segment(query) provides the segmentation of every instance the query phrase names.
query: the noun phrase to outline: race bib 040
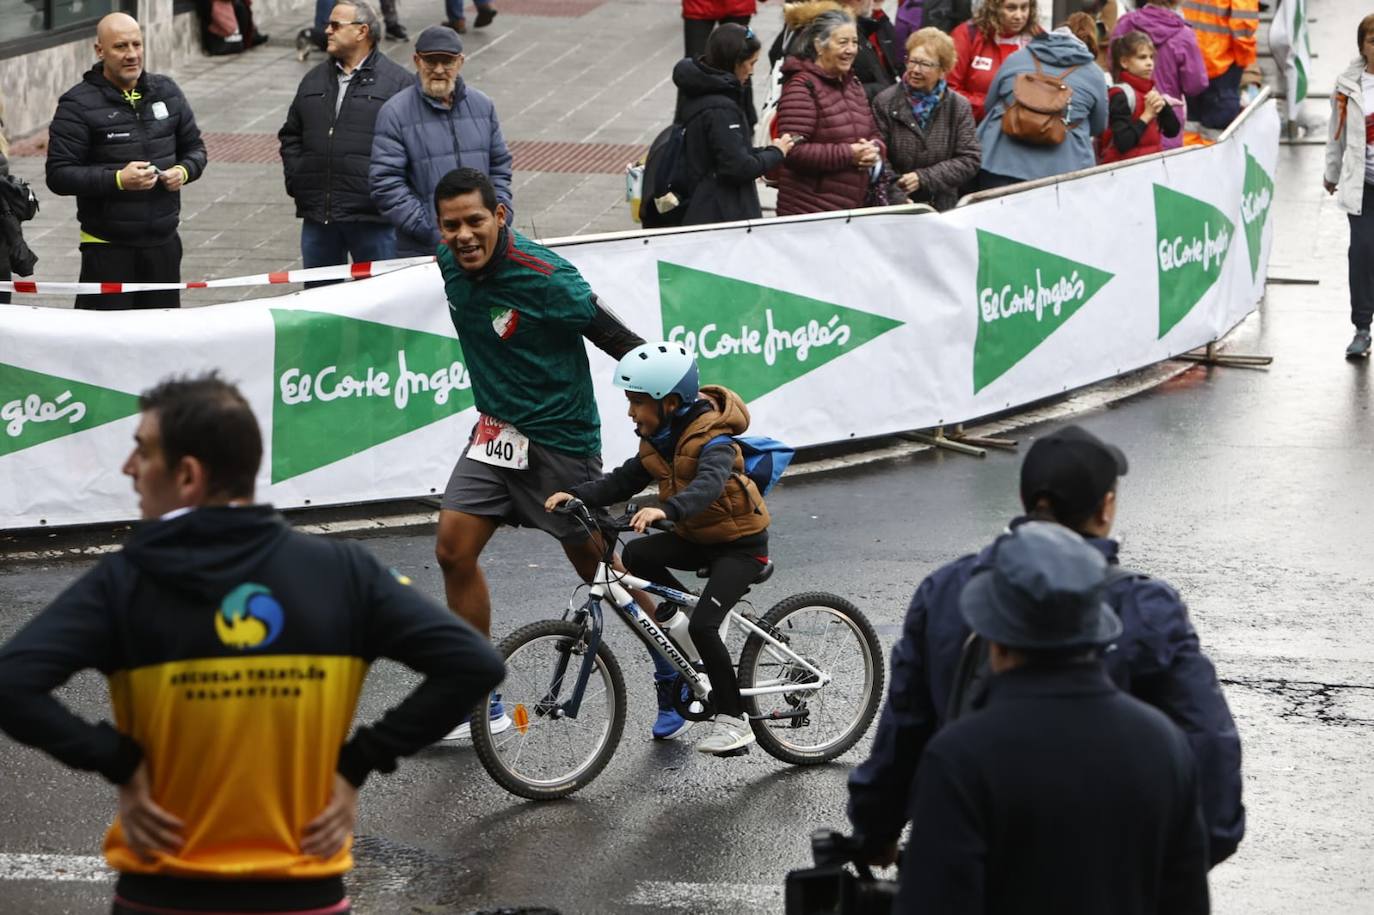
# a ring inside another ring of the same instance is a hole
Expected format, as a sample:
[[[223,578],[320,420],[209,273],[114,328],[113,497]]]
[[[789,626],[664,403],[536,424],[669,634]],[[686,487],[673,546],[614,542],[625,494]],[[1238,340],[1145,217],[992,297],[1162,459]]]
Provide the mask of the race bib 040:
[[[467,454],[471,459],[494,466],[520,470],[529,469],[529,440],[513,426],[500,420],[482,414],[475,428]]]

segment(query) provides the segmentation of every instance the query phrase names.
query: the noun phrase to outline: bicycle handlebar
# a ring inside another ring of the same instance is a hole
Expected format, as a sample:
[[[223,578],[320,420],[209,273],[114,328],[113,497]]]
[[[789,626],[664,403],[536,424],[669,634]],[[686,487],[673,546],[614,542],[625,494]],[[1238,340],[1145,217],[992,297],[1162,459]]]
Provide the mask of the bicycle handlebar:
[[[634,528],[629,523],[637,511],[636,503],[628,503],[626,513],[620,517],[606,521],[599,521],[582,500],[573,498],[554,508],[554,513],[576,515],[586,526],[622,533],[633,532]],[[665,518],[651,523],[649,526],[659,531],[672,532],[675,528],[675,523]]]

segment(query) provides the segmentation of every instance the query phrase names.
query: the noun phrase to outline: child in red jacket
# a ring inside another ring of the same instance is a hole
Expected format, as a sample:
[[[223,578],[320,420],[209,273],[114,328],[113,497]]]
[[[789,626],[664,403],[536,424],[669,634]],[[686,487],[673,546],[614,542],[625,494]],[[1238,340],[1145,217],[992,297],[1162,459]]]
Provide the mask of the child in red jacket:
[[[1132,31],[1117,37],[1111,44],[1111,67],[1114,84],[1108,91],[1109,113],[1108,127],[1099,139],[1099,162],[1106,163],[1149,155],[1162,150],[1162,137],[1177,137],[1180,126],[1171,102],[1154,87],[1155,47],[1144,32]]]

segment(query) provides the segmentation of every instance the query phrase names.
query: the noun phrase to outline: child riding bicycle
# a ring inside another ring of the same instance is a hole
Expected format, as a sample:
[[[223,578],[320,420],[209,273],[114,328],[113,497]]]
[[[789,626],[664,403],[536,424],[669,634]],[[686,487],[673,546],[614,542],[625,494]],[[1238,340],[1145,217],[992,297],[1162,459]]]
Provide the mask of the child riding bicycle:
[[[696,746],[700,753],[734,755],[755,741],[740,695],[734,665],[719,633],[723,620],[766,564],[769,514],[757,487],[745,474],[743,456],[733,437],[748,429],[749,412],[739,396],[722,386],[699,387],[699,370],[691,354],[678,343],[649,343],[631,350],[617,365],[614,383],[627,391],[628,413],[641,440],[639,453],[607,475],[550,496],[544,506],[551,511],[574,497],[595,508],[631,498],[652,481],[657,481],[661,507],[639,509],[630,522],[639,533],[658,520],[673,521],[675,529],[634,540],[624,548],[623,562],[631,574],[686,591],[668,569],[693,570],[709,566],[710,575],[691,618],[688,633],[699,652],[712,688],[708,699],[715,713],[713,732]],[[677,672],[667,660],[654,655],[660,710],[673,707]],[[677,607],[660,607],[671,615]]]

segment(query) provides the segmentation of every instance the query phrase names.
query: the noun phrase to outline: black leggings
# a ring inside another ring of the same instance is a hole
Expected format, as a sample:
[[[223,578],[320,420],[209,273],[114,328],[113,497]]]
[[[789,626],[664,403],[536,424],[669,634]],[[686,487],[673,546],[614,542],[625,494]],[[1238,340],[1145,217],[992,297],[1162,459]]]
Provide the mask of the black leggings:
[[[744,714],[734,664],[720,637],[719,628],[726,615],[752,583],[767,555],[767,536],[766,532],[723,544],[705,545],[692,543],[673,533],[658,533],[632,541],[624,548],[623,561],[633,575],[682,590],[687,590],[668,569],[693,570],[709,565],[712,573],[690,618],[689,635],[699,651],[712,687],[711,699],[717,713],[739,717]]]
[[[1366,183],[1363,189],[1362,212],[1360,216],[1348,215],[1350,230],[1350,243],[1348,253],[1351,308],[1351,320],[1357,329],[1369,331],[1374,317],[1374,184]]]

